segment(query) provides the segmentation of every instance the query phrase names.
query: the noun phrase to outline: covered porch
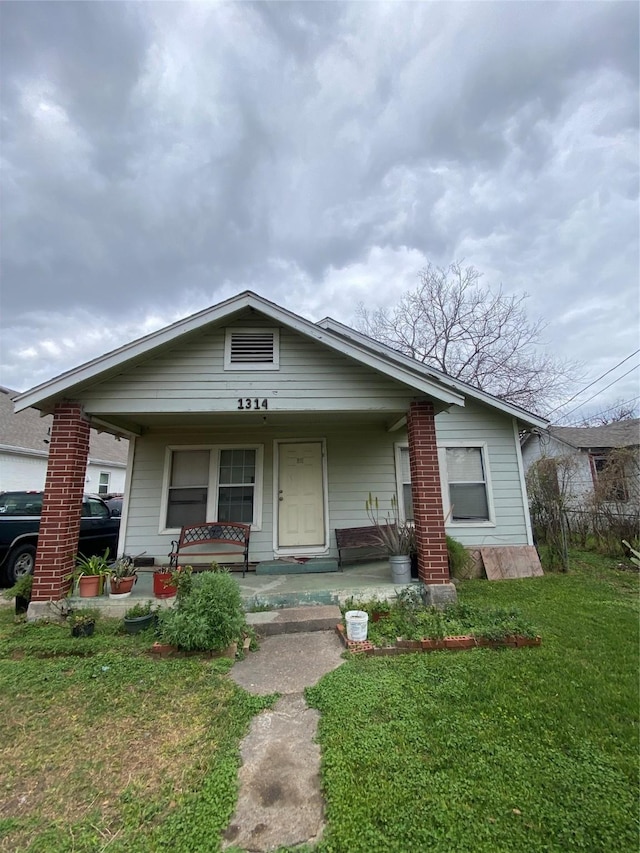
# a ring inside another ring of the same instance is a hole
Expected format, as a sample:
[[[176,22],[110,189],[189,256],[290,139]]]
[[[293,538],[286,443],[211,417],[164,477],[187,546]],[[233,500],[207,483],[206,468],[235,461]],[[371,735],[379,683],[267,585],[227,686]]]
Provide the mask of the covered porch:
[[[233,576],[239,586],[244,606],[247,611],[264,608],[293,607],[311,605],[342,604],[349,598],[370,599],[374,597],[383,600],[392,599],[400,587],[391,583],[391,570],[387,560],[375,560],[345,566],[344,571],[300,574],[263,575],[250,572],[243,578],[241,572],[234,572]],[[156,599],[153,593],[153,569],[138,569],[138,580],[130,596],[126,598],[112,599],[107,594],[94,598],[82,598],[72,594],[67,600],[73,609],[96,608],[105,616],[122,617],[130,607],[151,601],[162,608],[171,606],[175,599]]]

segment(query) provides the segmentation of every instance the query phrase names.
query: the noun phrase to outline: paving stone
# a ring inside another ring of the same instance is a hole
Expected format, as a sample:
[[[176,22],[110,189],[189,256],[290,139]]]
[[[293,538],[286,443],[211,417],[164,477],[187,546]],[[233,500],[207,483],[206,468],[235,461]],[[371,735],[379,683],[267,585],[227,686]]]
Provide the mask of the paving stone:
[[[252,853],[265,853],[281,847],[315,843],[321,837],[324,826],[324,804],[320,783],[320,750],[316,740],[319,713],[307,706],[302,693],[305,687],[313,685],[324,675],[342,664],[343,645],[336,633],[334,616],[333,630],[282,634],[261,639],[260,649],[235,664],[230,673],[232,679],[250,693],[261,695],[277,692],[284,694],[272,709],[262,712],[253,719],[250,731],[241,744],[242,765],[239,772],[240,791],[236,810],[224,835],[223,848],[235,846]]]

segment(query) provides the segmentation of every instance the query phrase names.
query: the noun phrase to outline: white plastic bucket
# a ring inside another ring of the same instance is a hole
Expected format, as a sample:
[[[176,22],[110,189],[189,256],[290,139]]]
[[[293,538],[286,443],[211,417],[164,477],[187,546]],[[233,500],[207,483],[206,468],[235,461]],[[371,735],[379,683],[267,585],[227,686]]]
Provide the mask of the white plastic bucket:
[[[368,615],[365,611],[354,610],[345,612],[346,629],[347,633],[347,639],[356,642],[361,642],[367,640]]]

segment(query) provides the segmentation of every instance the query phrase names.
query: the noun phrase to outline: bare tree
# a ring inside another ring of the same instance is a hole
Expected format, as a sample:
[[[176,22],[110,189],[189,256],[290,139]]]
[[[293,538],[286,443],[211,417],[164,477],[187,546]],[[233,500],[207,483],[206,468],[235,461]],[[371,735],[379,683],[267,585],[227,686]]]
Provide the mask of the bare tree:
[[[582,418],[580,426],[601,426],[621,422],[638,417],[638,405],[632,401],[628,402],[619,401],[612,407]]]
[[[500,287],[495,293],[479,284],[481,273],[472,266],[463,268],[460,263],[453,263],[447,268],[439,268],[430,264],[419,273],[419,284],[415,290],[405,293],[395,308],[370,311],[361,304],[358,309],[356,325],[361,331],[395,349],[443,372],[527,409],[540,412],[548,408],[551,402],[562,397],[570,381],[575,381],[576,364],[559,360],[541,348],[544,320],[529,321],[524,305],[528,295],[507,296]]]

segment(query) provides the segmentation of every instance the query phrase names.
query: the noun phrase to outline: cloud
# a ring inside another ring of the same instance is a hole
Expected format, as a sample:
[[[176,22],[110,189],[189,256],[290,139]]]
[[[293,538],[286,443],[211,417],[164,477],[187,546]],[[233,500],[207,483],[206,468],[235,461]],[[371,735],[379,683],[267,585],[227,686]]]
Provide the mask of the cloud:
[[[422,265],[464,259],[510,292],[529,291],[531,312],[549,319],[548,342],[566,356],[593,357],[593,338],[610,342],[604,358],[622,357],[638,326],[638,7],[630,3],[363,4],[359,3],[56,3],[4,4],[0,71],[3,77],[2,306],[4,383],[26,387],[148,330],[148,323],[164,323],[249,288],[315,319],[331,313],[348,322],[361,300],[375,308],[411,286]],[[621,308],[581,314],[581,327],[564,320],[581,302],[609,292]],[[47,353],[43,341],[53,342],[58,351]]]

